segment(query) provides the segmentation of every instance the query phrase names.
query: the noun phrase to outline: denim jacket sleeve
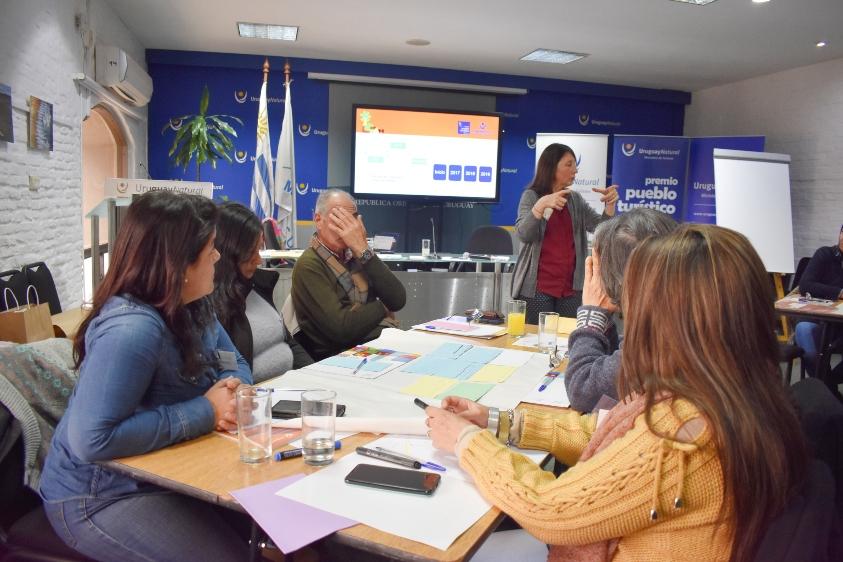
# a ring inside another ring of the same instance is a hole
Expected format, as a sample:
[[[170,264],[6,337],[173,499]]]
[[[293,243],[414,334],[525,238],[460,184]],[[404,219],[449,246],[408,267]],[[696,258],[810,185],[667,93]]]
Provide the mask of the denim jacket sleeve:
[[[68,409],[68,440],[73,453],[86,463],[145,453],[181,441],[197,437],[212,430],[214,425],[214,413],[211,404],[204,396],[205,389],[194,386],[182,401],[139,408],[153,380],[162,358],[167,357],[163,350],[169,346],[165,324],[145,311],[125,312],[104,318],[96,326],[90,325],[86,341],[87,352],[75,392],[73,407]],[[229,346],[233,347],[226,334],[224,338]]]

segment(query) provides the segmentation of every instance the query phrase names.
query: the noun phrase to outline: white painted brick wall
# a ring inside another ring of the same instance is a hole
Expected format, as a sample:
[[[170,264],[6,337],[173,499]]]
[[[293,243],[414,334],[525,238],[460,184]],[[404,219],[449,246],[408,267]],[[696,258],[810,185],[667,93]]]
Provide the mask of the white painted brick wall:
[[[790,168],[795,258],[810,256],[819,246],[835,244],[843,219],[843,58],[810,65],[695,92],[685,114],[685,134],[691,136],[743,135],[759,134],[766,136],[766,151],[789,154],[792,159]]]
[[[55,279],[60,299],[65,308],[80,305],[83,293],[83,254],[81,189],[81,136],[82,102],[70,74],[82,71],[83,48],[81,39],[74,26],[74,15],[85,10],[85,0],[2,0],[2,16],[0,20],[0,82],[12,88],[14,143],[0,143],[0,271],[36,261],[46,261]],[[93,0],[90,4],[89,19],[97,34],[110,38],[140,61],[144,60],[144,50],[103,0]],[[27,149],[27,100],[31,94],[53,104],[53,126],[54,148],[52,152]],[[145,162],[146,146],[145,125],[134,125],[132,130],[139,130],[138,159]],[[30,192],[28,185],[29,175],[40,178],[40,188]]]

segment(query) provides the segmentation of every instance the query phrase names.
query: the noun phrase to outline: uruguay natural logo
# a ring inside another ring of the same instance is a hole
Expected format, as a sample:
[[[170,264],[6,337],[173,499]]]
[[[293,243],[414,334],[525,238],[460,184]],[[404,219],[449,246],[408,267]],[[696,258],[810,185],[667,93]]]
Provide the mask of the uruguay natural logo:
[[[128,184],[125,182],[119,182],[117,186],[117,191],[122,194],[122,193],[126,193],[128,189]]]
[[[303,182],[299,182],[296,187],[296,191],[299,195],[303,195],[302,196],[307,194],[309,190],[309,183]]]
[[[181,127],[184,121],[180,118],[173,118],[169,120],[169,128],[170,128],[174,131],[178,131]]]
[[[576,164],[577,168],[581,167],[582,154],[580,154],[576,159]]]
[[[237,163],[243,163],[247,160],[248,156],[248,152],[244,150],[237,150],[234,154],[234,158]]]
[[[622,152],[625,156],[630,157],[634,155],[636,148],[636,143],[624,143],[621,147]]]
[[[302,123],[298,125],[298,131],[301,136],[306,137],[310,135],[312,130],[311,125],[306,123]]]
[[[536,145],[536,138],[534,137],[529,137],[526,139],[526,143],[529,149],[535,149]]]
[[[580,114],[578,117],[579,122],[581,126],[587,126],[589,123],[590,119],[590,115],[588,114]]]
[[[245,90],[235,90],[234,95],[236,102],[241,104],[246,102],[247,98],[247,91]]]

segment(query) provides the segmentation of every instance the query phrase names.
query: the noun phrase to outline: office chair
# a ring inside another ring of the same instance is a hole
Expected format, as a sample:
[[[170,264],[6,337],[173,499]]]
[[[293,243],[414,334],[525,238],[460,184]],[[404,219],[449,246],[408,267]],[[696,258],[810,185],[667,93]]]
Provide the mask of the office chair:
[[[511,236],[508,231],[499,226],[491,225],[484,225],[474,229],[469,237],[466,246],[466,250],[469,254],[512,255],[514,250]],[[465,263],[459,263],[453,271],[461,271]]]
[[[44,262],[35,262],[22,267],[22,271],[25,273],[27,285],[33,285],[37,291],[40,302],[49,304],[51,314],[59,314],[62,310],[57,292],[56,285],[48,267]]]
[[[15,300],[16,298],[18,306],[26,303],[26,291],[27,285],[26,274],[20,270],[14,269],[0,272],[0,311],[7,310],[6,301],[5,289],[9,288],[14,296],[8,296],[8,308],[12,308],[16,307]]]

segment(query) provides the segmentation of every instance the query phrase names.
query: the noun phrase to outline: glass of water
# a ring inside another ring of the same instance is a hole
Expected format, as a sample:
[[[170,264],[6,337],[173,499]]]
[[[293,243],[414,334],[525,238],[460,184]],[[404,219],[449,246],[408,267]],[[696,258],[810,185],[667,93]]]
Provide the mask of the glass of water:
[[[559,315],[554,312],[540,312],[538,319],[538,346],[540,351],[546,353],[555,349],[557,345],[557,334]]]
[[[302,441],[303,457],[306,464],[320,466],[331,464],[333,460],[335,444],[336,392],[329,390],[310,390],[302,393],[301,398],[302,430]]]
[[[271,403],[271,389],[241,385],[236,391],[236,403],[238,434],[241,461],[248,463],[259,463],[270,459],[272,448]]]

